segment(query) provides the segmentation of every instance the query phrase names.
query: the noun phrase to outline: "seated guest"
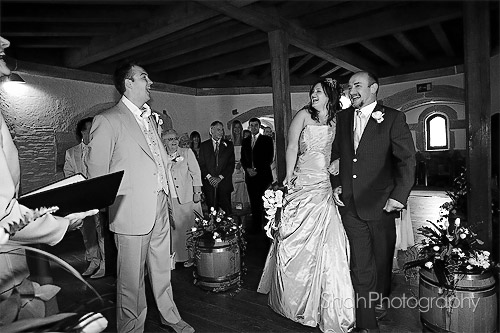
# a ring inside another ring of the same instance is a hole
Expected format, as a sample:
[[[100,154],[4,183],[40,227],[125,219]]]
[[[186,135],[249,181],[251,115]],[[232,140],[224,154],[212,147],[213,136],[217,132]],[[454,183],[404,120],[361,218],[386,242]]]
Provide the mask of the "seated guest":
[[[231,192],[233,191],[232,176],[235,165],[235,157],[233,144],[229,141],[222,139],[224,135],[223,123],[219,121],[214,121],[211,125],[209,131],[211,138],[203,142],[200,147],[200,152],[199,163],[202,175],[203,190],[208,208],[213,207],[218,210],[220,208],[225,211],[229,216],[232,213],[231,200]]]
[[[89,276],[93,279],[104,277],[105,271],[104,240],[102,232],[99,214],[85,219],[82,227],[80,230],[82,234],[85,248],[85,260],[89,263],[86,270],[82,274],[82,276]],[[81,120],[77,123],[76,132],[79,144],[68,149],[65,155],[64,172],[65,178],[79,173],[83,175],[87,173],[85,164],[85,160],[88,150],[89,136],[93,118],[89,117]]]
[[[199,153],[201,141],[201,137],[199,133],[200,132],[194,131],[190,133],[190,146],[192,150],[195,154],[196,158],[199,159]]]
[[[173,221],[171,221],[171,227],[172,251],[176,252],[175,259],[176,262],[184,262],[184,267],[189,267],[193,265],[193,253],[188,252],[186,241],[187,239],[187,231],[194,227],[195,211],[201,213],[201,207],[200,203],[202,190],[201,172],[194,152],[189,148],[183,148],[179,147],[179,137],[175,130],[171,129],[166,131],[162,135],[162,140],[171,161],[170,167],[167,171],[168,181],[172,205]]]

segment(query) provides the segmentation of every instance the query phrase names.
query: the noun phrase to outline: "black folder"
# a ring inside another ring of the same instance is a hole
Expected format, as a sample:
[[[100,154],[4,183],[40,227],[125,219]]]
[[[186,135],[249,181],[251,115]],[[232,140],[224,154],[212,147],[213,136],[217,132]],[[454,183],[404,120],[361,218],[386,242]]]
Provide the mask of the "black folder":
[[[29,208],[34,209],[44,207],[48,208],[56,205],[60,209],[54,214],[60,216],[65,216],[71,213],[84,212],[93,209],[101,209],[110,206],[115,200],[124,172],[125,171],[119,171],[113,173],[89,179],[79,181],[62,186],[45,190],[43,188],[31,192],[24,195],[18,199],[19,203]],[[45,187],[56,185],[56,183]]]

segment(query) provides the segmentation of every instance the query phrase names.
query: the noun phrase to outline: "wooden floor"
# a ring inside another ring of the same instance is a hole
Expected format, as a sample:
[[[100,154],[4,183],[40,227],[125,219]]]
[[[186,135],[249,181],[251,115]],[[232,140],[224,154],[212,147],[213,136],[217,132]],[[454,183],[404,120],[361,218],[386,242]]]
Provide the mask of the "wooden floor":
[[[220,293],[206,292],[193,284],[193,268],[178,267],[172,271],[172,282],[175,301],[183,319],[189,323],[199,332],[320,332],[318,328],[306,327],[284,318],[272,311],[267,305],[267,296],[256,292],[268,247],[268,242],[264,235],[247,235],[248,247],[244,260],[247,272],[242,276],[243,282],[240,290]],[[115,298],[116,288],[115,277],[110,276],[97,280],[87,280],[101,295],[105,300],[105,304],[88,303],[94,296],[87,287],[53,264],[54,283],[63,288],[58,296],[59,310],[69,312],[85,306],[87,310],[102,312],[109,321],[107,332],[116,332]],[[422,327],[419,320],[419,311],[412,302],[408,302],[403,306],[395,301],[388,311],[388,316],[380,322],[381,332],[422,332]],[[50,252],[57,254],[81,272],[85,269],[83,244],[80,233],[74,232],[67,235],[61,243],[51,248]],[[416,228],[426,221],[427,215],[435,212],[434,208],[429,209],[429,205],[439,207],[443,198],[442,193],[434,193],[422,191],[411,197],[413,227]],[[393,278],[393,296],[394,300],[418,295],[417,281],[406,281],[401,272],[395,272]],[[148,288],[148,312],[146,326],[146,332],[168,332],[169,328],[160,327],[158,313],[150,292]],[[405,259],[405,252],[400,250],[398,262],[402,264]]]

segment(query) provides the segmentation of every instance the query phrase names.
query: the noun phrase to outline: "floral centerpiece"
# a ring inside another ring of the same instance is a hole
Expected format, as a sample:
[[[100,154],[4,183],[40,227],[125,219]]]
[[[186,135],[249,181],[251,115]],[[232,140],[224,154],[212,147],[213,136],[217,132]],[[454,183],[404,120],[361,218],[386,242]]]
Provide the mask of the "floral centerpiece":
[[[433,269],[441,288],[447,288],[453,290],[465,274],[481,273],[493,267],[489,251],[478,249],[478,246],[484,244],[481,240],[477,238],[477,234],[474,230],[474,226],[465,226],[461,224],[460,218],[456,218],[450,222],[450,213],[446,208],[450,206],[447,202],[441,206],[440,213],[440,218],[435,222],[428,221],[431,226],[423,226],[418,229],[419,234],[423,236],[421,243],[416,245],[417,253],[417,259],[407,262],[404,266],[405,272],[415,267],[420,267],[429,269]]]
[[[211,241],[215,243],[226,241],[227,239],[237,237],[242,255],[246,247],[246,242],[243,235],[244,231],[243,226],[238,221],[231,217],[226,215],[222,209],[216,211],[214,207],[211,207],[209,213],[205,216],[204,216],[195,210],[195,225],[188,232],[188,237],[187,241],[188,249],[194,250],[196,246],[196,241],[200,239]]]

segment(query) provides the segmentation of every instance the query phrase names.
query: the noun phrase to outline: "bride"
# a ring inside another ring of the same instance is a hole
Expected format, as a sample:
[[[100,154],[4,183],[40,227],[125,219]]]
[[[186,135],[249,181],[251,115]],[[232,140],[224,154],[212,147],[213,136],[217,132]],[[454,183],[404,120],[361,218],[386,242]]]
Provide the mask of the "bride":
[[[284,183],[288,190],[284,198],[281,216],[267,260],[258,290],[262,293],[269,293],[269,305],[276,312],[301,324],[314,327],[318,325],[322,332],[346,332],[354,328],[355,316],[354,293],[350,277],[349,262],[349,245],[337,207],[333,200],[329,171],[334,172],[333,164],[329,167],[332,143],[335,135],[335,115],[341,108],[340,102],[341,90],[333,79],[325,79],[316,83],[310,91],[310,103],[296,114],[289,128],[288,145],[286,152],[286,177]]]

